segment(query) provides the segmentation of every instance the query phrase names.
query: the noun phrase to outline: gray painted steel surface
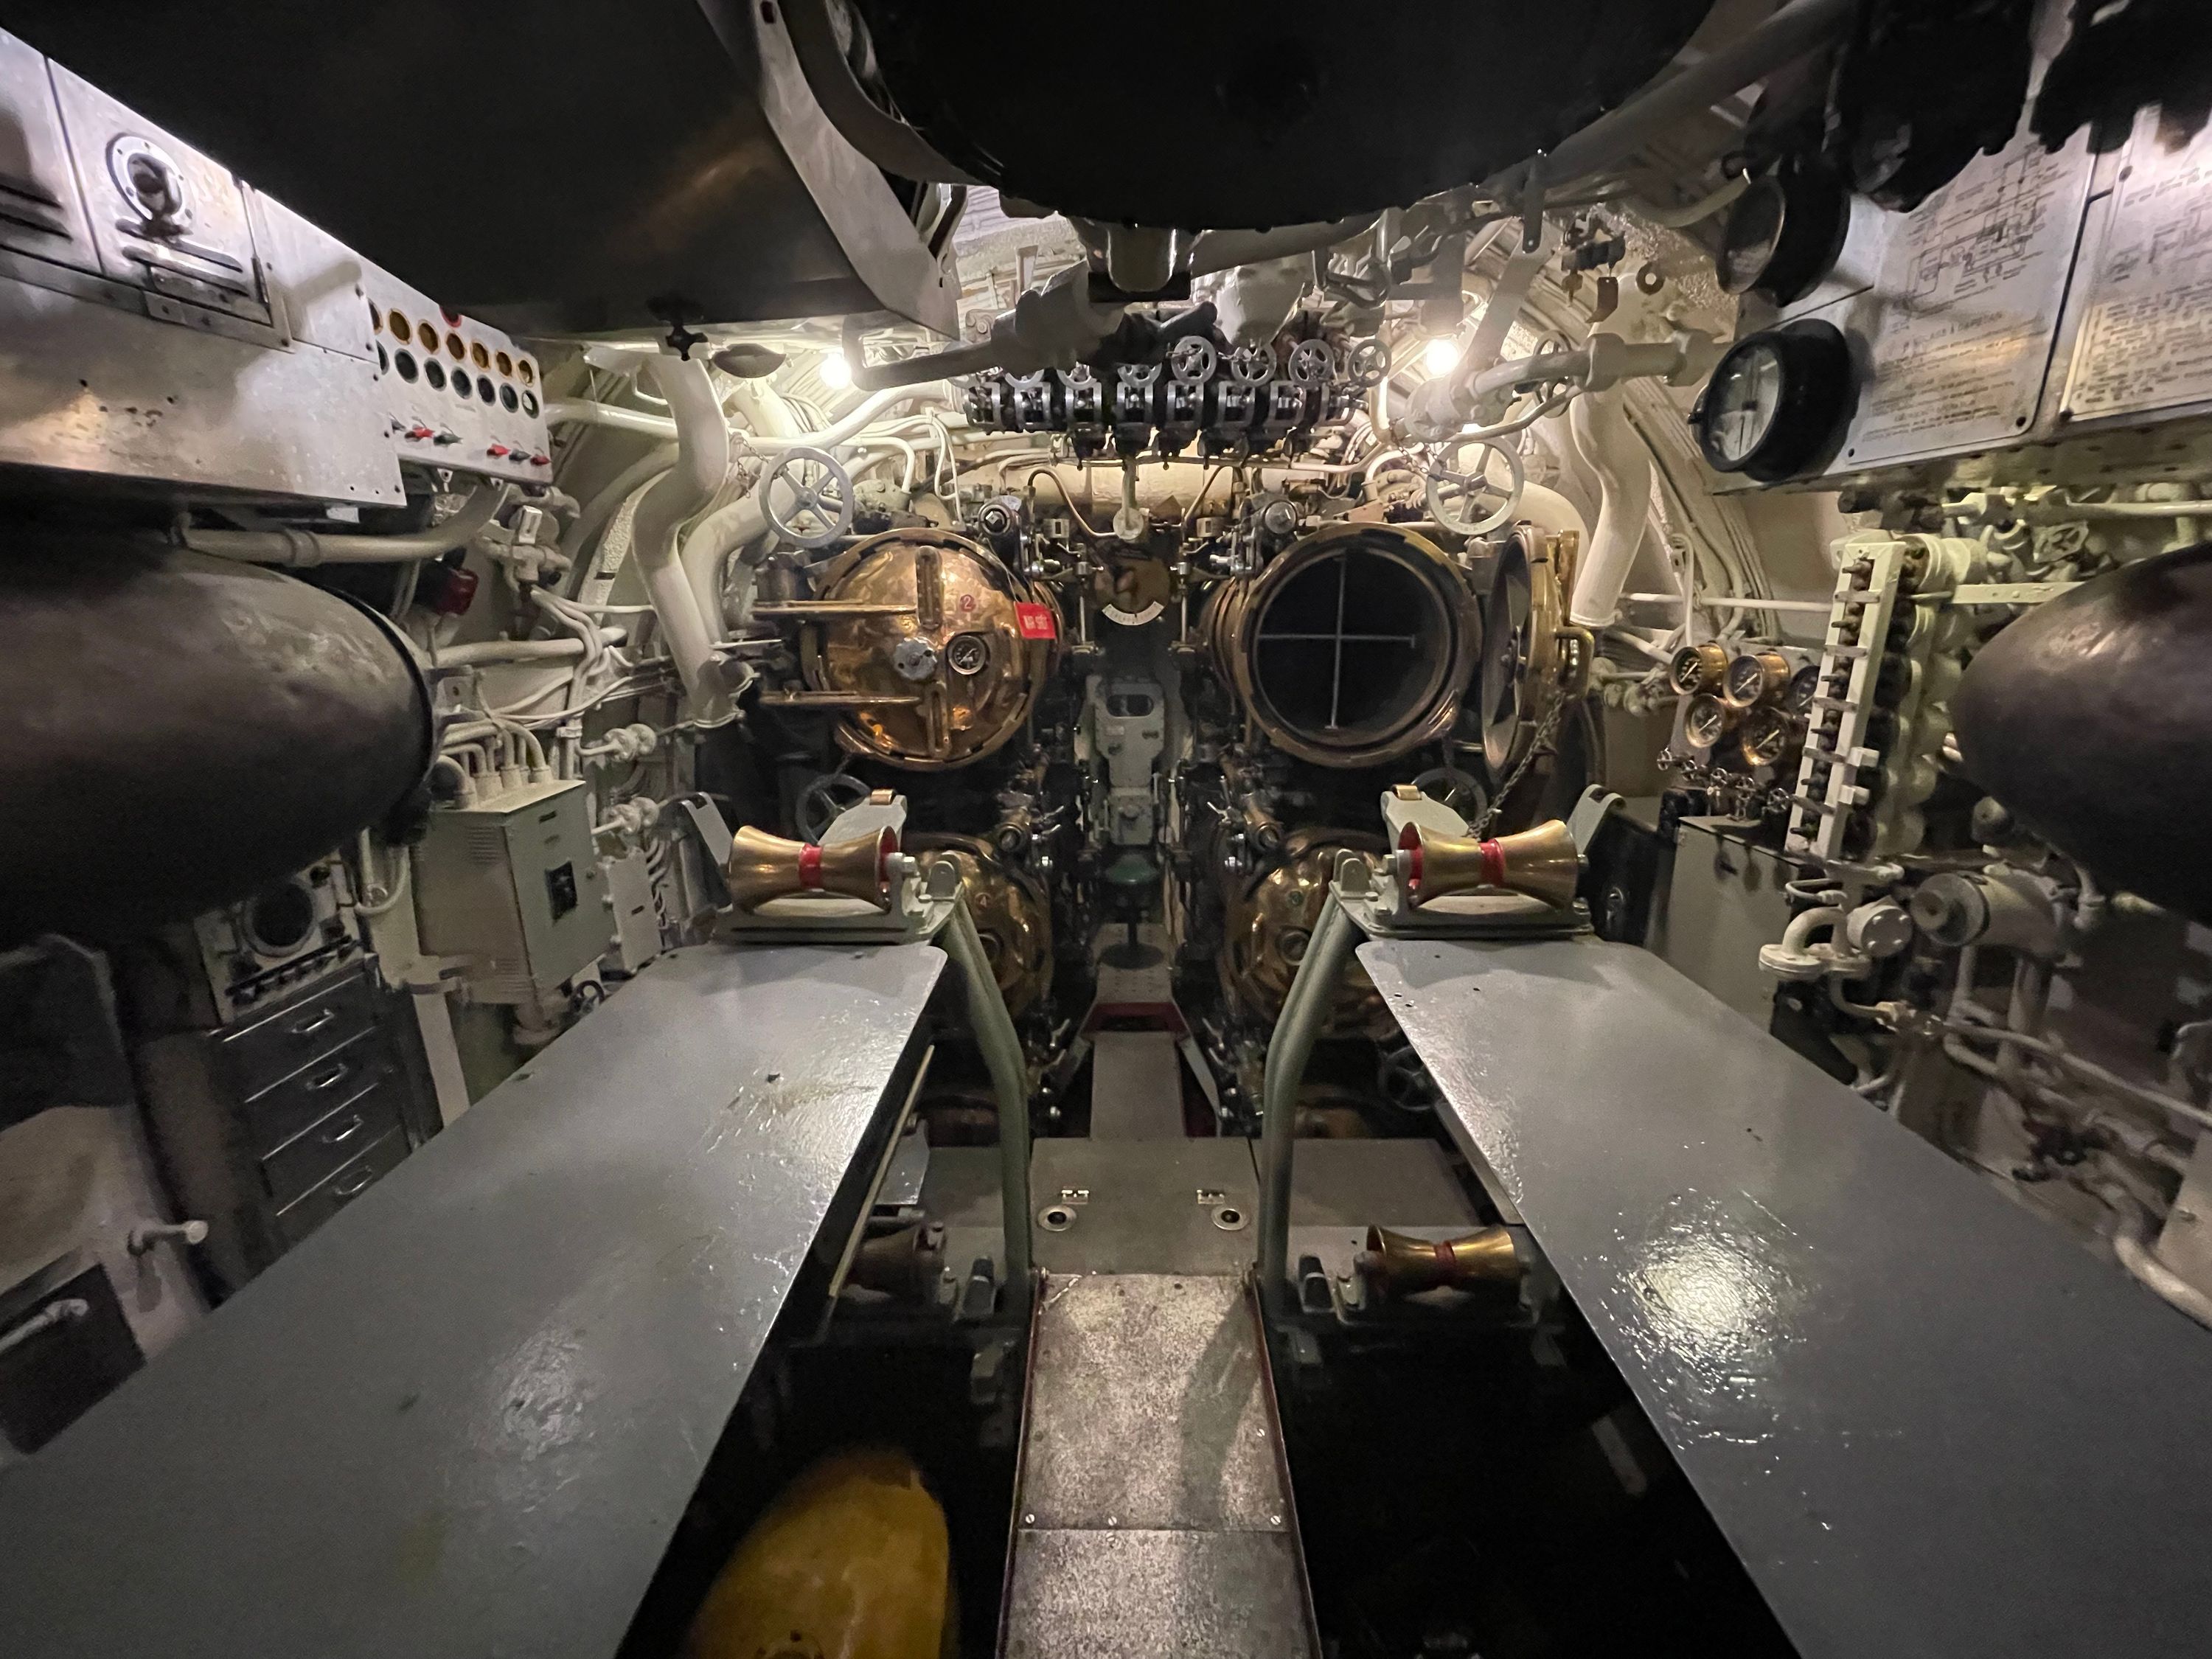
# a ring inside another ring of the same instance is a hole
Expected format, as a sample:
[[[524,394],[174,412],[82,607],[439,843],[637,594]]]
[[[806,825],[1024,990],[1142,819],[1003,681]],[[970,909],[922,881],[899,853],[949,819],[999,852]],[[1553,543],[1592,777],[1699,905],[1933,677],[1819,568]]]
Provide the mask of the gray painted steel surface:
[[[1252,1263],[1258,1191],[1249,1143],[1238,1138],[1105,1141],[1076,1138],[1046,1138],[1036,1141],[1030,1169],[1032,1216],[1057,1205],[1069,1212],[1073,1224],[1058,1231],[1039,1224],[1034,1236],[1037,1264],[1049,1273],[1184,1273],[1241,1274]],[[1236,1226],[1218,1225],[1224,1207],[1235,1212]]]
[[[1506,945],[1400,940],[1366,943],[1359,957],[1437,1079],[1454,1137],[1492,1170],[1806,1659],[2203,1654],[2212,1602],[2212,1336],[1764,1034],[1644,951],[1583,939]]]
[[[869,1138],[896,1109],[884,1102],[945,959],[933,947],[729,949],[708,945],[664,957],[167,1355],[0,1484],[0,1644],[12,1658],[158,1652],[171,1659],[288,1655],[605,1659],[614,1652],[822,1223]]]
[[[1285,1593],[1301,1574],[1297,1544],[1288,1534],[1176,1530],[1118,1531],[1069,1530],[1030,1533],[1016,1557],[1001,1650],[1006,1659],[1300,1659],[1316,1651],[1299,1598]]]
[[[1151,1659],[1187,1654],[1214,1659],[1293,1659],[1316,1651],[1269,1377],[1243,1276],[1047,1273],[1038,1307],[1002,1646],[1006,1659]]]

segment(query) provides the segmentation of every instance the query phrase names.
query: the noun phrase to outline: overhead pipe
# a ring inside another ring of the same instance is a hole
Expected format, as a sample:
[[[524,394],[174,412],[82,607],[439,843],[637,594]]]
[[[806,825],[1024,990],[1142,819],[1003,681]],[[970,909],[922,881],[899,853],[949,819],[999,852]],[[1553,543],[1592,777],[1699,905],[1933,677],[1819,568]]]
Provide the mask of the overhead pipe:
[[[1825,46],[1850,25],[1858,10],[1859,0],[1791,0],[1764,21],[1665,81],[1658,82],[1565,140],[1542,156],[1528,158],[1495,174],[1484,185],[1486,192],[1510,200],[1518,198],[1540,166],[1543,177],[1564,182],[1607,168],[1628,158],[1654,137],[1773,72]]]
[[[726,722],[735,714],[720,677],[714,631],[709,629],[678,552],[679,528],[722,488],[732,461],[728,427],[705,364],[665,353],[647,359],[640,368],[672,410],[679,445],[676,463],[648,488],[634,512],[632,550],[686,696],[691,718],[706,726]]]
[[[764,453],[780,453],[798,447],[834,448],[851,441],[885,410],[900,402],[934,398],[951,402],[950,390],[940,386],[933,388],[928,381],[942,380],[942,372],[933,372],[919,382],[906,382],[876,391],[826,428],[787,434],[757,431],[746,434],[747,447]],[[546,418],[550,424],[573,423],[600,426],[665,440],[679,439],[679,424],[674,418],[601,403],[579,400],[558,400],[546,406]],[[935,362],[933,358],[905,360],[909,362]]]
[[[1371,229],[1382,215],[1370,211],[1332,222],[1299,224],[1261,231],[1216,229],[1201,232],[1194,240],[1186,274],[1194,278],[1243,265],[1319,252]]]
[[[1577,626],[1597,628],[1612,625],[1619,617],[1620,599],[1642,543],[1650,514],[1652,466],[1650,453],[1630,424],[1619,392],[1583,395],[1570,410],[1570,428],[1577,447],[1599,485],[1599,514],[1587,553],[1578,565],[1568,619]]]

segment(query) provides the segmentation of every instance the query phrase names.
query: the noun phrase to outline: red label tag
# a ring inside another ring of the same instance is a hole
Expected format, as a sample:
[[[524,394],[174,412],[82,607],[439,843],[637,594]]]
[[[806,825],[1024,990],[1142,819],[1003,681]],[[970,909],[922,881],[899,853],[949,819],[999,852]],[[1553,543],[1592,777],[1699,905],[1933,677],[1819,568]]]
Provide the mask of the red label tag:
[[[1056,638],[1055,619],[1051,607],[1042,604],[1018,603],[1015,607],[1018,630],[1023,638],[1035,640],[1053,640]]]

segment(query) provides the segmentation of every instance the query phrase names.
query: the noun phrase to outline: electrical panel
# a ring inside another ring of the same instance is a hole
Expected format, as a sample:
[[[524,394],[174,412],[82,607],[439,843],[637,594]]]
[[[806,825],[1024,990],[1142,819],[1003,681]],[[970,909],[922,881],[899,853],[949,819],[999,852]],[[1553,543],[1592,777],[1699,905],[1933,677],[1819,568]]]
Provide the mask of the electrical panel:
[[[0,389],[0,465],[34,469],[48,483],[84,478],[359,507],[402,503],[404,463],[532,483],[550,482],[550,461],[536,359],[506,335],[431,301],[198,150],[14,37],[0,32],[0,333],[9,343],[9,376]]]
[[[568,781],[534,785],[436,811],[413,855],[422,947],[429,954],[460,961],[469,992],[477,1002],[531,1005],[601,957],[613,935],[583,783]]]

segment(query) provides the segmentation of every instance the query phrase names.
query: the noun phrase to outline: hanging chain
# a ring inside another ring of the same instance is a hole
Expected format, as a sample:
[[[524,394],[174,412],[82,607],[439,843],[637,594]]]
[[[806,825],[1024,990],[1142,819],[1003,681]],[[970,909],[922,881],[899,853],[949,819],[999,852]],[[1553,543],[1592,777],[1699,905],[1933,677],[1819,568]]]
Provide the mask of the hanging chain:
[[[1528,749],[1504,781],[1480,819],[1470,828],[1470,835],[1477,839],[1484,836],[1502,813],[1507,800],[1539,756],[1546,752],[1559,727],[1571,699],[1563,695],[1557,696],[1536,729]]]

